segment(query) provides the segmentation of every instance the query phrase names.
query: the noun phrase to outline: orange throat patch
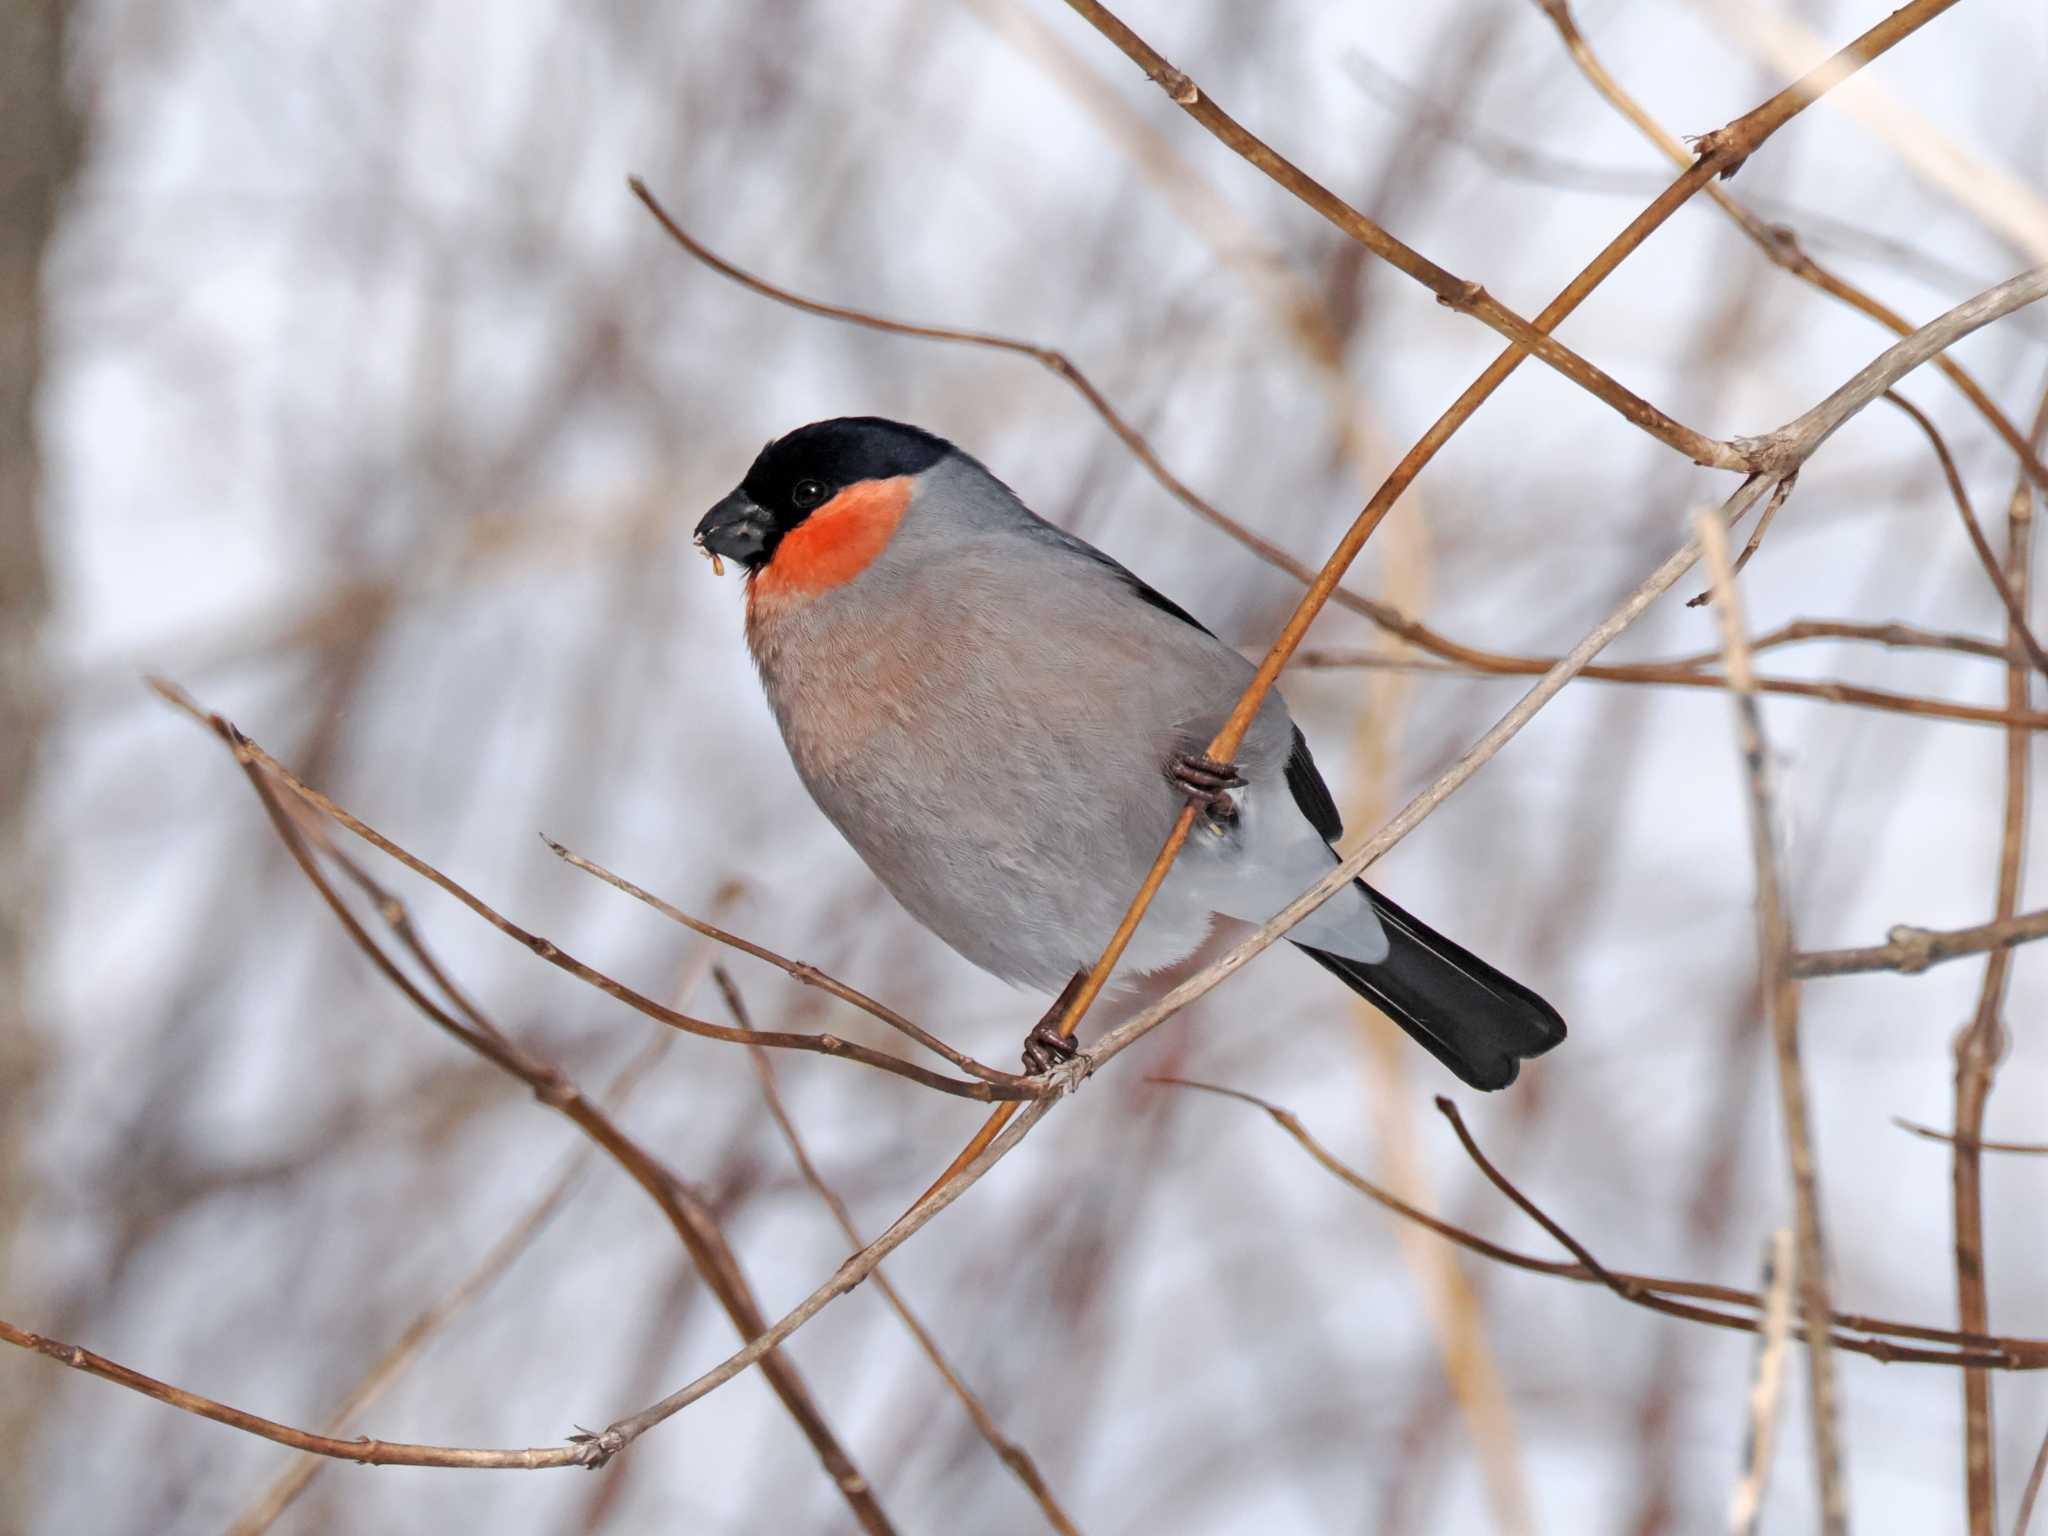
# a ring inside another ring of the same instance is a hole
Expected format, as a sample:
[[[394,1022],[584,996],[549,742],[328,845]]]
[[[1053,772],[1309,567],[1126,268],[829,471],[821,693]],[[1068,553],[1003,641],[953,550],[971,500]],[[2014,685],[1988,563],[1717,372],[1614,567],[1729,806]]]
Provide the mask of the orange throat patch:
[[[779,541],[770,560],[753,574],[747,594],[750,613],[757,605],[799,602],[852,580],[874,560],[888,544],[907,509],[913,489],[913,477],[899,476],[853,484],[825,503]]]

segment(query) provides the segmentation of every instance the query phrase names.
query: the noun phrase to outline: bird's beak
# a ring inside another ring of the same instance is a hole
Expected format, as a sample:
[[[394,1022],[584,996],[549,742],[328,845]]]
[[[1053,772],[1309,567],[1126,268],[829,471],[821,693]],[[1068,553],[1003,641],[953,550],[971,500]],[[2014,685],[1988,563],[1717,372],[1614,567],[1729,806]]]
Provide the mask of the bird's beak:
[[[770,514],[752,501],[743,490],[736,489],[716,504],[700,521],[695,531],[694,543],[714,558],[729,557],[749,569],[758,563],[767,550],[774,527]]]

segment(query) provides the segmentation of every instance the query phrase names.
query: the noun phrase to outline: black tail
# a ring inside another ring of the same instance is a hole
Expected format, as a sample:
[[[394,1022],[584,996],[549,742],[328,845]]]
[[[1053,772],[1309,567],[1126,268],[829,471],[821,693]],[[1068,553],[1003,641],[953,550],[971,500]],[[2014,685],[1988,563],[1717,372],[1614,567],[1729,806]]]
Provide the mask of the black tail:
[[[1517,1078],[1520,1060],[1547,1052],[1566,1037],[1566,1023],[1543,999],[1423,924],[1362,882],[1357,882],[1377,911],[1392,946],[1386,960],[1371,966],[1302,944],[1297,947],[1376,1005],[1466,1084],[1484,1091],[1505,1088]]]

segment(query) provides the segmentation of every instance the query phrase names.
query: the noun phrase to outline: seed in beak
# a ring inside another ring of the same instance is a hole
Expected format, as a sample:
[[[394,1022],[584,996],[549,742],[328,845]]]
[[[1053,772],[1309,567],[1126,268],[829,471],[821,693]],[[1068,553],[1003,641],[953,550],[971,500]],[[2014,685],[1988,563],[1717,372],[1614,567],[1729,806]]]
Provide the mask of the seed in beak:
[[[714,577],[722,577],[724,573],[723,561],[719,554],[705,545],[703,538],[699,535],[693,539],[693,543],[709,561],[713,571]]]

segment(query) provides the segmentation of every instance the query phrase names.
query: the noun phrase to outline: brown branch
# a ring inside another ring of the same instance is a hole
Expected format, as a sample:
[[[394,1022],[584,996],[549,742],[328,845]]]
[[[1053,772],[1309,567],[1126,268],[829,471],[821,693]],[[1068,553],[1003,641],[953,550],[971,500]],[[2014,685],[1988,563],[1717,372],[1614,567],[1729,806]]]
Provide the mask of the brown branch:
[[[680,225],[642,181],[632,177],[629,186],[672,240],[695,260],[766,299],[803,312],[906,338],[972,346],[1030,358],[1070,385],[1148,473],[1177,502],[1268,565],[1308,587],[1317,580],[1317,572],[1192,489],[1167,466],[1151,446],[1075,363],[1059,350],[1019,338],[888,318],[865,310],[811,298],[772,283],[716,254]],[[1556,656],[1522,656],[1477,648],[1446,636],[1388,604],[1337,585],[1328,599],[1430,654],[1487,675],[1540,676],[1556,664]],[[1760,678],[1758,686],[1766,691],[1879,710],[1975,723],[2048,729],[2048,713],[2008,711],[1898,694],[1835,682]],[[2004,660],[2005,648],[1964,636],[1937,636],[1904,625],[1866,626],[1801,620],[1783,628],[1783,638],[1769,643],[1824,637],[1872,640],[1880,644],[1928,646]],[[1674,661],[1662,663],[1610,664],[1585,668],[1586,677],[1605,682],[1719,688],[1719,676],[1700,674],[1697,663]],[[1347,665],[1352,663],[1305,660],[1305,665]]]
[[[1738,440],[1774,473],[1793,473],[1833,433],[1907,373],[1934,358],[1963,337],[2005,315],[2048,296],[2048,265],[2025,270],[1950,309],[1937,319],[1903,337],[1816,406],[1762,438]]]
[[[301,785],[221,716],[204,712],[168,683],[153,682],[159,694],[207,726],[230,748],[291,856],[368,959],[413,1005],[447,1032],[532,1088],[537,1098],[572,1122],[637,1182],[663,1212],[699,1272],[744,1339],[758,1340],[766,1325],[750,1287],[714,1215],[695,1191],[634,1141],[556,1065],[528,1053],[468,1004],[461,1019],[434,1001],[376,944],[320,869],[315,854],[277,793],[276,780],[297,789],[303,801],[334,814],[340,809]],[[764,1374],[808,1440],[861,1527],[878,1536],[893,1530],[867,1482],[839,1444],[791,1363],[764,1348]],[[525,1459],[509,1463],[475,1459],[492,1454],[442,1447],[399,1447],[394,1457],[354,1455],[352,1459],[449,1466],[542,1465]],[[417,936],[396,896],[370,885],[379,908],[403,934]],[[588,1437],[576,1437],[574,1456],[545,1465],[601,1465],[610,1455],[593,1452]],[[284,1442],[324,1455],[325,1436]],[[422,862],[404,856],[409,867],[427,871]],[[460,890],[442,876],[443,887]]]
[[[1707,187],[1708,194],[1771,262],[1902,336],[1914,329],[1909,320],[1807,256],[1794,228],[1762,219],[1722,185]],[[1566,0],[1537,0],[1574,62],[1591,86],[1676,165],[1683,168],[1694,161],[1694,152],[1657,122],[1610,74],[1580,32]],[[2014,453],[2026,474],[2048,491],[2048,470],[2029,442],[1962,365],[1945,355],[1934,362]]]
[[[1953,1242],[1959,1322],[1963,1327],[1988,1328],[1989,1308],[1984,1259],[1985,1242],[1980,1139],[2006,1036],[2002,1015],[2010,971],[2011,947],[2002,945],[1991,950],[1973,1017],[1953,1042],[1953,1124],[1958,1138],[1952,1149]],[[2004,758],[2004,813],[1995,883],[1994,922],[2015,922],[2023,879],[2030,780],[2030,735],[2008,730]],[[1965,1473],[1970,1536],[1995,1536],[1996,1498],[1992,1396],[1989,1379],[1978,1371],[1964,1376]],[[2007,634],[2015,640],[2025,632],[2026,603],[2030,592],[2034,489],[2023,475],[2016,480],[2008,503],[2006,579],[2014,601]],[[2031,674],[2017,657],[2006,669],[2007,705],[2024,708],[2030,701]],[[2044,392],[2031,430],[2034,444],[2048,440],[2048,392]]]
[[[1759,692],[1869,708],[1911,716],[2032,731],[2048,729],[2048,712],[1996,708],[1901,694],[1837,682],[1756,677],[1755,683]],[[1589,680],[1643,685],[1726,690],[1725,675],[1684,665],[1618,664],[1586,667],[1581,675]],[[1414,666],[1412,662],[1355,650],[1301,650],[1292,665],[1313,669]],[[1549,668],[1535,658],[1509,666],[1448,665],[1440,669],[1478,676],[1537,676]]]
[[[1050,1075],[1055,1082],[1071,1085],[1215,985],[1342,887],[1454,791],[1698,559],[1702,546],[1697,533],[1540,680],[1463,758],[1380,832],[1239,945]],[[1402,460],[1332,554],[1206,752],[1218,761],[1233,761],[1255,711],[1348,565],[1400,492],[1506,374],[1499,359]],[[1952,309],[1866,366],[1818,407],[1757,441],[1793,474],[1835,429],[1895,380],[1958,339],[2039,295],[2017,278]],[[1057,1029],[1069,1038],[1102,989],[1185,843],[1195,814],[1191,803],[1177,817],[1169,836],[1098,960],[1069,1001]],[[1002,1105],[988,1119],[937,1182],[942,1186],[987,1150],[1014,1110]],[[1737,522],[1772,484],[1768,476],[1752,474],[1715,515],[1716,535]],[[1816,1394],[1817,1423],[1830,1423],[1832,1404]],[[1801,1234],[1804,1255],[1819,1234],[1809,1226]],[[1739,688],[1749,675],[1746,649],[1741,676],[1729,671]],[[1807,1289],[1825,1288],[1825,1279],[1808,1272]],[[1788,992],[1796,992],[1787,963],[1780,964]]]
[[[1791,644],[1818,639],[1846,639],[1864,641],[1895,649],[1922,649],[1953,652],[2002,662],[2010,658],[2010,649],[1999,643],[1951,632],[1933,631],[1895,621],[1881,624],[1834,620],[1794,619],[1752,638],[1750,648],[1753,654]],[[1719,663],[1723,655],[1718,647],[1667,660],[1660,665],[1696,668]],[[1758,689],[1768,692],[1770,680],[1757,678]]]
[[[1433,785],[1319,885],[1225,955],[1046,1077],[1050,1094],[1023,1107],[1004,1105],[992,1116],[947,1173],[878,1238],[844,1262],[834,1274],[763,1336],[660,1402],[611,1426],[590,1443],[592,1462],[602,1462],[656,1424],[736,1376],[855,1285],[1012,1150],[1063,1095],[1095,1069],[1220,982],[1279,936],[1359,869],[1400,840],[1522,728],[1581,667],[1687,571],[1696,557],[1696,546],[1689,542],[1663,564]],[[1754,477],[1729,499],[1723,514],[1735,517],[1763,493],[1765,482]],[[1881,1342],[1874,1351],[1888,1358],[1909,1358]]]
[[[1543,1259],[1497,1243],[1418,1208],[1370,1180],[1330,1152],[1291,1111],[1247,1091],[1167,1075],[1150,1080],[1231,1098],[1262,1110],[1328,1173],[1390,1212],[1488,1260],[1531,1273],[1606,1287],[1637,1305],[1642,1297],[1685,1297],[1744,1307],[1761,1316],[1768,1308],[1768,1297],[1741,1288],[1607,1269],[1598,1274],[1584,1264]],[[1984,1364],[1987,1368],[2026,1371],[2048,1369],[2048,1339],[1993,1338],[1839,1312],[1833,1318],[1836,1347],[1885,1362],[1951,1366]],[[1741,1331],[1758,1332],[1758,1318],[1710,1310],[1707,1316],[1687,1319]],[[1954,1345],[1954,1350],[1922,1350],[1891,1344],[1892,1337]],[[1795,1324],[1793,1337],[1804,1338],[1803,1324]]]
[[[1754,469],[1739,450],[1685,427],[1549,336],[1561,316],[1529,322],[1498,303],[1480,284],[1456,277],[1406,245],[1284,157],[1221,109],[1217,102],[1097,0],[1068,0],[1068,5],[1130,59],[1180,107],[1223,144],[1380,259],[1429,289],[1444,305],[1481,321],[1510,341],[1516,360],[1532,354],[1623,415],[1630,422],[1699,463],[1736,470]],[[1737,165],[1775,126],[1722,129],[1729,138],[1705,173],[1688,172],[1679,185],[1698,174],[1701,181]],[[1611,257],[1614,265],[1694,191],[1696,186],[1668,199],[1671,207],[1647,222]],[[1587,292],[1608,273],[1590,270],[1581,279]]]
[[[547,1469],[585,1464],[588,1456],[581,1445],[523,1449],[477,1449],[373,1440],[368,1437],[341,1439],[279,1423],[172,1385],[73,1344],[41,1336],[0,1319],[0,1340],[190,1413],[304,1452],[369,1465],[400,1465],[474,1469]]]
[[[355,941],[428,1017],[529,1085],[543,1103],[563,1114],[618,1163],[660,1207],[705,1282],[745,1340],[759,1337],[766,1326],[750,1286],[714,1214],[695,1190],[631,1139],[554,1064],[528,1054],[478,1014],[475,1023],[458,1022],[405,978],[354,918],[324,875],[274,790],[261,754],[225,720],[213,714],[207,722],[230,746],[292,856]],[[875,1536],[887,1536],[894,1529],[876,1500],[871,1486],[844,1451],[793,1366],[781,1354],[769,1353],[763,1364],[764,1375],[809,1442],[861,1528]],[[396,897],[381,891],[377,904],[388,913],[397,908],[404,933],[415,932]]]
[[[1883,398],[1911,418],[1927,437],[1939,463],[1970,544],[2006,612],[2011,640],[2024,650],[2037,670],[2048,676],[2048,657],[2028,625],[2024,601],[1995,556],[1971,505],[1957,465],[1942,435],[1924,412],[1896,391],[1886,390]]]
[[[1005,1435],[991,1414],[949,1361],[940,1346],[885,1274],[878,1267],[870,1278],[967,1413],[984,1440],[1031,1494],[1051,1527],[1066,1536],[1079,1534],[1027,1451]],[[801,1176],[826,1206],[845,1239],[857,1249],[865,1243],[843,1199],[816,1168],[782,1099],[772,1058],[766,1050],[754,1049],[749,1054],[762,1089],[764,1101],[788,1148]],[[742,996],[723,967],[714,967],[713,977],[737,1026],[750,1032],[753,1027]]]
[[[1912,975],[1944,961],[1980,954],[1997,954],[2025,942],[2048,936],[2048,909],[1961,929],[1942,931],[1902,925],[1891,928],[1886,945],[1799,953],[1793,957],[1793,973],[1803,979],[1877,971],[1894,971]]]
[[[1792,966],[1793,937],[1779,872],[1773,790],[1741,610],[1721,522],[1703,513],[1696,524],[1711,577],[1726,655],[1725,669],[1736,708],[1737,736],[1746,771],[1752,852],[1756,872],[1758,944],[1765,997],[1774,1040],[1781,1113],[1794,1207],[1801,1307],[1808,1339],[1808,1381],[1822,1530],[1830,1536],[1847,1536],[1847,1494],[1842,1475],[1836,1387],[1827,1329],[1832,1312],[1823,1221],[1799,1039],[1799,983]]]
[[[597,1146],[587,1143],[571,1156],[545,1194],[512,1226],[457,1285],[417,1315],[321,1425],[323,1434],[340,1430],[383,1395],[416,1360],[428,1340],[500,1279],[526,1252],[581,1184],[597,1155]],[[229,1527],[228,1536],[262,1536],[307,1487],[327,1461],[319,1455],[302,1455]],[[608,1114],[621,1110],[633,1089],[674,1043],[672,1035],[658,1035],[619,1072],[602,1096]],[[694,978],[677,990],[680,997],[694,989]],[[700,969],[694,961],[685,973]]]
[[[1966,1143],[1981,1151],[2027,1155],[2048,1156],[2048,1143],[2030,1143],[1990,1140],[1972,1136],[1966,1137],[1954,1132],[1946,1132],[1896,1116],[1891,1119],[1894,1125],[1914,1135],[1928,1140],[1950,1145]]]
[[[1536,328],[1546,332],[1562,322],[1645,239],[1714,176],[1731,174],[1768,136],[1828,88],[1953,4],[1955,0],[1913,0],[1822,66],[1744,116],[1705,138],[1699,161],[1593,259],[1537,317]],[[1403,457],[1332,552],[1206,752],[1218,761],[1232,761],[1266,694],[1367,539],[1420,471],[1528,354],[1517,344],[1501,354]],[[1948,312],[1883,354],[1819,406],[1752,444],[1756,453],[1774,466],[1773,480],[1794,473],[1827,436],[1867,403],[1866,389],[1880,389],[1963,336],[2038,295],[2017,278]],[[1311,191],[1344,212],[1349,209],[1217,109],[1197,88],[1095,0],[1069,0],[1069,4],[1107,36],[1205,127],[1275,180],[1317,206]],[[1184,807],[1139,891],[1061,1020],[1059,1032],[1069,1038],[1098,995],[1186,840],[1194,815],[1193,806]],[[1559,685],[1592,658],[1590,652],[1545,675]],[[1004,1112],[999,1110],[984,1128],[983,1138],[993,1133]],[[1754,474],[1739,496],[1766,483]],[[1357,215],[1361,240],[1371,223]]]
[[[2013,1529],[2013,1536],[2027,1536],[2033,1513],[2045,1480],[2048,1480],[2048,1434],[2044,1434],[2043,1440],[2032,1465],[2020,1502]]]
[[[638,1012],[690,1035],[737,1044],[749,1044],[748,1035],[673,1010],[586,964],[548,940],[513,923],[434,866],[418,858],[297,777],[225,719],[203,709],[171,681],[151,677],[149,686],[170,704],[218,734],[244,764],[256,766],[298,798],[447,893],[491,925],[544,960]],[[875,1049],[829,1035],[762,1033],[754,1039],[763,1046],[811,1052],[856,1062],[952,1095],[987,1103],[1032,1098],[1045,1090],[1022,1078],[1007,1084],[953,1079]]]
[[[845,1001],[929,1049],[971,1075],[1034,1097],[1038,1091],[1028,1079],[990,1067],[955,1049],[903,1015],[810,964],[792,960],[715,925],[689,915],[672,904],[550,838],[542,837],[547,847],[567,863],[603,881],[691,931],[773,965],[797,981]]]

